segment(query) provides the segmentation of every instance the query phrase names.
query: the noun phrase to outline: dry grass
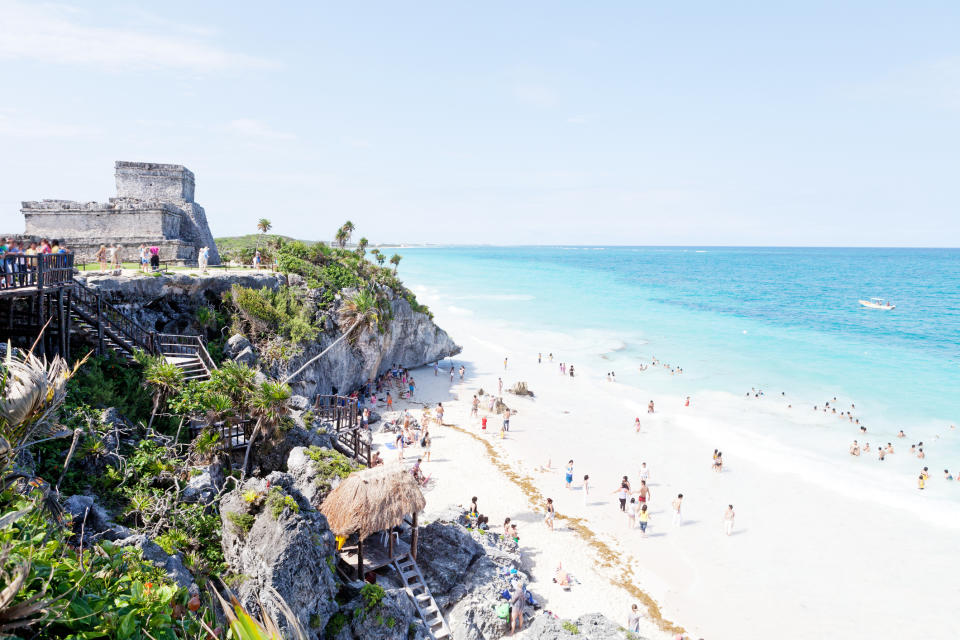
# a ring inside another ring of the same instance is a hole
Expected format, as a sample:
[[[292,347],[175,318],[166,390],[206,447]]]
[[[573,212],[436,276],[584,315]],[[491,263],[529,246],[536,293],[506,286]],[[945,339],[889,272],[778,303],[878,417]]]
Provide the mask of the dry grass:
[[[362,539],[371,534],[399,525],[406,515],[422,511],[426,503],[419,485],[410,472],[398,464],[394,464],[356,471],[343,480],[325,499],[320,508],[321,513],[326,517],[333,532],[338,535],[349,535],[358,531]]]
[[[602,540],[586,525],[585,519],[557,514],[556,519],[565,521],[569,527],[596,555],[601,566],[614,570],[620,567],[620,576],[611,580],[613,584],[629,593],[646,607],[648,616],[663,631],[676,634],[684,634],[684,628],[664,618],[659,606],[653,598],[634,584],[635,576],[632,566],[632,562],[622,563],[622,554],[617,552],[606,542]],[[466,429],[453,424],[446,423],[443,425],[472,438],[484,446],[490,461],[504,476],[520,488],[529,501],[532,508],[541,509],[545,503],[545,498],[529,476],[516,472],[504,459],[500,452],[487,440]]]

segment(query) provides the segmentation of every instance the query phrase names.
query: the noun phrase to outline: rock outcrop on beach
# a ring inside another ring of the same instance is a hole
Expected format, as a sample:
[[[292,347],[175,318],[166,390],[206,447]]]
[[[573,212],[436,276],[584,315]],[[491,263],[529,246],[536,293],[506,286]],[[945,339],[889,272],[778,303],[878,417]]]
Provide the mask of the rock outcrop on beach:
[[[539,640],[646,640],[645,637],[632,632],[628,632],[620,625],[598,613],[588,613],[572,621],[563,620],[547,615],[536,617],[526,630],[524,637]]]

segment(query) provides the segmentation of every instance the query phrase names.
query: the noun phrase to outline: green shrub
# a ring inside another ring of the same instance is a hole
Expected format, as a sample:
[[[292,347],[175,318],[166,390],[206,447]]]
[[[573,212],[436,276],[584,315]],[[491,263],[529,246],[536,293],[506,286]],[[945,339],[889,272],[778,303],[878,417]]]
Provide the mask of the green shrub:
[[[564,620],[561,625],[564,630],[574,635],[580,635],[580,630],[574,623]]]
[[[252,527],[255,521],[255,517],[250,514],[228,511],[226,514],[229,521],[240,531],[244,534],[248,533]]]
[[[362,466],[355,463],[349,458],[334,450],[311,446],[306,452],[312,463],[317,475],[315,482],[322,491],[328,491],[331,487],[333,478],[345,478]]]
[[[337,611],[328,620],[324,630],[324,637],[329,639],[334,638],[341,632],[348,622],[347,616],[342,611]]]
[[[266,507],[274,520],[278,519],[285,509],[289,508],[294,513],[299,513],[299,506],[293,497],[284,493],[280,487],[272,487],[266,498]]]
[[[380,604],[385,596],[385,592],[383,588],[376,584],[365,583],[360,590],[360,594],[365,604],[366,609],[368,612],[380,605]]]

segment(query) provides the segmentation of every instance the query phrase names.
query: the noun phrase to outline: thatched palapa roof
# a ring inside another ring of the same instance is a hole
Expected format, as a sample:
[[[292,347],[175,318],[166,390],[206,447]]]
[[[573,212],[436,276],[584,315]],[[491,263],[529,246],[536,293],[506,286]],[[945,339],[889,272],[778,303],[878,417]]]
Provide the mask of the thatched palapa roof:
[[[425,500],[419,485],[410,472],[397,463],[358,471],[345,478],[323,501],[319,511],[327,518],[331,530],[337,535],[348,535],[358,532],[362,538],[374,533],[401,524],[405,516],[421,511],[425,506]]]

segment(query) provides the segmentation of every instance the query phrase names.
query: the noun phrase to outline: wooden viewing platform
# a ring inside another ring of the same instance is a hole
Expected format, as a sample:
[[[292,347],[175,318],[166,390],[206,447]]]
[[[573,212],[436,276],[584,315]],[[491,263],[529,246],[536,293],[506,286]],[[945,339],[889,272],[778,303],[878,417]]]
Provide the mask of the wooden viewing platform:
[[[385,547],[380,541],[380,534],[375,534],[364,541],[361,549],[362,555],[362,568],[361,577],[367,573],[393,564],[397,559],[410,553],[411,549],[410,545],[400,540],[395,533],[390,535],[390,543]],[[339,559],[346,565],[347,570],[344,574],[353,579],[359,566],[358,561],[358,544],[346,545],[338,552]]]

